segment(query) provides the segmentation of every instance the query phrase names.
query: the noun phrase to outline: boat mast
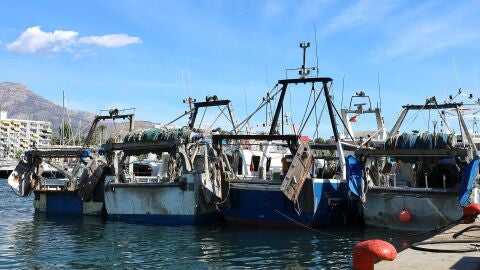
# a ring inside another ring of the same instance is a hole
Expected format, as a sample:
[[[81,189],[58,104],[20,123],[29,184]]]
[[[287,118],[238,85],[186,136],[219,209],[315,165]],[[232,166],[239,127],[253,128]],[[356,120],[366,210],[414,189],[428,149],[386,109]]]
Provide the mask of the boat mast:
[[[65,92],[66,91],[62,90],[62,115],[61,130],[60,128],[61,134],[61,145],[63,146],[65,142],[65,129],[64,131],[65,125],[65,121],[64,117],[65,111]]]
[[[331,124],[337,150],[337,153],[342,171],[342,180],[346,179],[346,168],[345,159],[343,151],[343,148],[340,141],[336,120],[333,109],[333,105],[329,91],[328,86],[326,81],[323,81],[323,89],[325,96]]]

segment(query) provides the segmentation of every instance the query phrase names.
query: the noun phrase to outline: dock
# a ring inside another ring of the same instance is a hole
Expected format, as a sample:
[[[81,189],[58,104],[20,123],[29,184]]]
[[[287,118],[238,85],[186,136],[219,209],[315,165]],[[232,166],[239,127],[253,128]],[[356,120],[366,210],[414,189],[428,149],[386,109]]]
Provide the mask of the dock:
[[[457,233],[473,225],[480,226],[479,222],[472,224],[460,224],[455,226],[450,229],[438,234],[422,242],[433,241],[439,241],[462,240],[470,241],[477,240],[477,243],[446,243],[423,245],[418,247],[431,249],[452,251],[454,250],[477,249],[468,252],[460,253],[433,252],[416,250],[411,248],[405,250],[399,253],[394,261],[383,261],[375,264],[375,270],[386,270],[407,269],[412,270],[419,269],[423,270],[430,269],[440,270],[441,269],[452,269],[467,270],[480,269],[480,227],[467,231],[456,238],[452,237]]]

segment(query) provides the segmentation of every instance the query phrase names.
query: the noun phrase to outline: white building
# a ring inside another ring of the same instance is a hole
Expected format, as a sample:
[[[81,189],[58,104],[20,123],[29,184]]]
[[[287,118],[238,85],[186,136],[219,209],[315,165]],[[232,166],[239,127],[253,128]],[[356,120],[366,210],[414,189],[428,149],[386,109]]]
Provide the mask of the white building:
[[[43,147],[50,146],[52,132],[51,123],[46,121],[39,121],[16,119],[7,119],[7,111],[0,111],[0,158],[12,159],[16,157],[17,153],[21,153],[36,146],[37,147]]]

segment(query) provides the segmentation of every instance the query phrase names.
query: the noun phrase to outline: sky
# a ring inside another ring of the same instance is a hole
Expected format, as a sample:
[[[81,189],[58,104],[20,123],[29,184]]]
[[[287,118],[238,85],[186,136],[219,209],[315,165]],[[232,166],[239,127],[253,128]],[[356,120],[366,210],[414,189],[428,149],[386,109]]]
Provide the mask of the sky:
[[[286,78],[286,68],[299,68],[302,63],[302,51],[299,47],[299,42],[311,42],[307,52],[307,66],[318,66],[319,76],[333,78],[332,90],[337,107],[348,105],[349,97],[357,91],[364,91],[371,96],[373,104],[381,103],[387,124],[397,113],[403,104],[422,104],[427,97],[437,96],[440,100],[462,88],[464,92],[479,96],[478,84],[480,72],[480,30],[480,1],[382,1],[368,0],[346,1],[334,0],[196,1],[102,0],[36,1],[0,1],[0,81],[21,82],[38,94],[58,104],[62,103],[62,89],[66,94],[67,108],[93,112],[110,108],[136,108],[136,118],[159,123],[168,122],[188,109],[182,101],[187,95],[202,101],[209,95],[232,100],[237,118],[242,119],[258,105],[277,80]],[[311,89],[291,89],[287,96],[285,110],[289,112],[295,122],[300,123]],[[320,134],[327,134],[331,128],[325,115],[320,124]],[[308,126],[305,133],[312,133],[312,127]],[[289,78],[297,77],[295,73],[288,73]]]

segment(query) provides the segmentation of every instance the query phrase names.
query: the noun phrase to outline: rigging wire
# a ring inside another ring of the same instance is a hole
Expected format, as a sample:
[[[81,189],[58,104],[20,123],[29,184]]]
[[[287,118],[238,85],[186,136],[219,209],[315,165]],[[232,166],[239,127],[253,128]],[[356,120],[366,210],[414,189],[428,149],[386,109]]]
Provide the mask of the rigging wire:
[[[201,120],[199,124],[199,129],[201,129],[201,126],[203,122],[206,112],[207,108],[205,106]]]
[[[318,128],[319,126],[323,116],[326,106],[326,100],[323,101],[322,109],[320,115],[316,124],[316,129],[317,133],[315,134],[314,135],[314,140],[318,135],[319,137]]]
[[[253,113],[252,113],[248,116],[242,121],[238,124],[238,130],[241,130],[250,119],[260,110],[267,104],[267,100],[273,100],[277,94],[281,92],[282,89],[278,89],[274,94],[273,91],[278,88],[278,84],[276,84],[269,93],[270,93],[269,97],[261,101],[261,102],[254,111]]]
[[[305,107],[305,111],[304,113],[301,121],[300,124],[299,135],[303,130],[303,129],[305,118],[307,114],[307,112],[309,108],[311,99],[314,92],[314,84],[312,84],[312,88],[308,99],[307,105]]]
[[[297,134],[301,134],[303,131],[307,123],[309,118],[310,118],[311,114],[316,107],[314,106],[318,101],[318,100],[321,95],[319,94],[315,99],[313,103],[312,102],[312,107],[308,114],[308,115],[305,120],[305,122],[304,123],[302,119],[302,121],[303,125],[300,126],[299,133]],[[312,84],[312,93],[315,93],[314,84]],[[320,93],[324,92],[323,91],[323,87],[321,91]]]
[[[212,128],[213,126],[218,120],[222,114],[226,116],[224,113],[224,112],[227,107],[226,106],[222,109],[218,108],[220,109],[220,112],[211,124],[206,131],[209,132]]]

